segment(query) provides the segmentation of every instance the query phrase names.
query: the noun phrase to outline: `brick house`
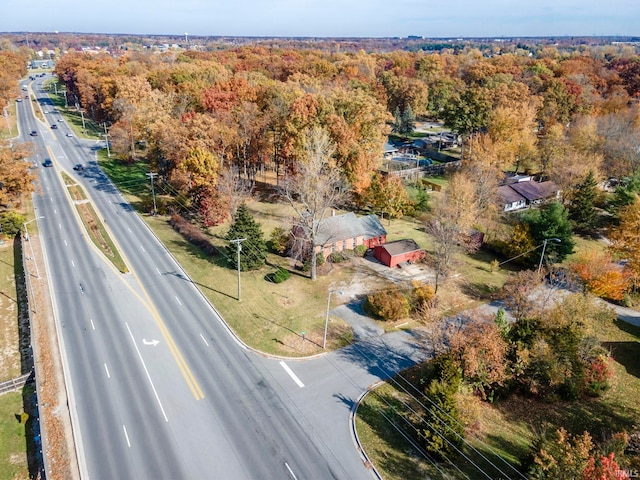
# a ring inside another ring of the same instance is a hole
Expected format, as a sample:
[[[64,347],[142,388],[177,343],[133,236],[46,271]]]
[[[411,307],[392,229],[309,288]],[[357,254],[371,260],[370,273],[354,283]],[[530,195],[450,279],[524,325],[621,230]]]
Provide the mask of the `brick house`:
[[[345,214],[332,216],[321,220],[317,234],[314,249],[315,253],[322,252],[326,259],[332,253],[347,250],[353,250],[356,246],[363,245],[369,249],[386,242],[386,237],[387,233],[377,216],[373,214],[357,218],[353,211]]]
[[[404,239],[375,246],[374,251],[374,257],[384,264],[390,267],[394,267],[403,262],[416,262],[422,259],[425,255],[425,253],[413,239]]]

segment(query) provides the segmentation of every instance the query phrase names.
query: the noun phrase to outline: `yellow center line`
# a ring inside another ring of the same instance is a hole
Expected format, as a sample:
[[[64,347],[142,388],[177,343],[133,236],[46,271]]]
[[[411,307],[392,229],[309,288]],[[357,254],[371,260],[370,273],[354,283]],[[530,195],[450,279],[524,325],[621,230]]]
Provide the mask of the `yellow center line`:
[[[98,256],[114,271],[118,274],[118,277],[124,284],[138,299],[147,309],[151,314],[153,318],[168,346],[171,353],[196,400],[204,399],[204,395],[199,385],[176,344],[142,283],[132,267],[128,268],[143,292],[147,300],[143,299],[125,280],[122,275],[115,267],[94,244],[90,239],[88,244],[101,255]],[[127,266],[131,265],[117,241],[105,224],[105,226],[114,243],[120,252]],[[86,195],[96,212],[97,218],[103,218],[94,202],[93,202],[89,193],[85,191]],[[81,229],[86,231],[84,226],[74,205],[73,207],[74,216]],[[58,175],[58,179],[62,185],[68,199],[73,203],[69,196],[67,186]],[[56,159],[50,146],[47,146],[47,150],[52,160]],[[89,238],[88,234],[85,238]]]

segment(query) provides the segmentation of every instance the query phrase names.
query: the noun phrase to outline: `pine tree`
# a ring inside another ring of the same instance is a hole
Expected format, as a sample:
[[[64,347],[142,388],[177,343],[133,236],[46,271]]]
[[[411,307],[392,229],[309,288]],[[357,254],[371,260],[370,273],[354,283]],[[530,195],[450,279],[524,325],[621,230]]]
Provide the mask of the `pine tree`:
[[[396,107],[394,114],[394,121],[393,126],[392,128],[395,133],[403,133],[402,117],[401,114],[399,107]]]
[[[410,105],[407,105],[403,112],[401,116],[401,133],[405,134],[409,134],[413,132],[415,128],[415,116]]]
[[[597,197],[596,180],[593,171],[589,171],[585,179],[579,184],[575,188],[572,201],[569,210],[569,215],[573,223],[576,230],[584,232],[591,230],[594,226],[597,218],[597,213],[594,205]]]
[[[246,204],[242,203],[238,208],[234,217],[234,221],[226,237],[230,242],[228,248],[228,252],[232,259],[237,259],[237,247],[236,243],[231,243],[232,240],[241,239],[246,239],[241,243],[240,264],[240,268],[244,271],[257,269],[263,266],[266,262],[266,258],[267,248],[260,225],[253,218]]]

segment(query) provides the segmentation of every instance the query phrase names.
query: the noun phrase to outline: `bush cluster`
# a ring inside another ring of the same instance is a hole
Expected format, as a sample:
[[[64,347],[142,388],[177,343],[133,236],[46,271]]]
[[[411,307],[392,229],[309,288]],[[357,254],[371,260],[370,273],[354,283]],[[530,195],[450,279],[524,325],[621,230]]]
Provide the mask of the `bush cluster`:
[[[217,248],[213,245],[202,230],[183,217],[177,214],[173,214],[168,223],[189,242],[198,247],[206,254],[214,256],[218,254]]]
[[[355,247],[354,252],[356,256],[363,257],[365,256],[367,251],[367,247],[364,245],[359,245]]]
[[[290,273],[287,269],[280,267],[275,271],[277,272],[272,273],[267,276],[267,279],[275,283],[281,283],[285,281],[290,278]]]
[[[7,236],[14,236],[20,231],[25,220],[24,216],[14,212],[3,212],[0,216],[0,228],[1,233]]]
[[[386,321],[395,321],[409,316],[410,306],[408,299],[400,292],[396,290],[389,290],[374,293],[368,296],[364,308],[376,317]]]

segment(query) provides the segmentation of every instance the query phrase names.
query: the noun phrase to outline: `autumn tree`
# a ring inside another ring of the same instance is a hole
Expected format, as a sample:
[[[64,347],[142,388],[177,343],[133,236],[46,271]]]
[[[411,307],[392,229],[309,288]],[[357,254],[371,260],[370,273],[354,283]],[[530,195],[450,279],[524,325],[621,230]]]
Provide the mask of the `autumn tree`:
[[[626,260],[625,268],[629,271],[632,276],[635,288],[640,284],[640,236],[638,232],[640,232],[640,196],[636,195],[634,202],[619,211],[620,222],[618,226],[613,227],[609,238],[612,242],[611,251],[621,258]]]
[[[401,218],[403,215],[411,212],[413,205],[400,178],[395,176],[384,176],[377,173],[373,175],[372,180],[361,201],[365,205],[370,207],[376,212],[386,213],[388,218]]]
[[[612,300],[619,301],[623,299],[625,294],[629,289],[631,285],[631,278],[629,273],[620,265],[614,261],[610,252],[593,249],[588,249],[580,252],[570,264],[571,270],[577,274],[584,284],[586,290],[597,296]]]
[[[590,454],[594,447],[591,435],[587,432],[577,436],[573,437],[562,428],[552,432],[545,432],[533,443],[532,450],[528,463],[528,478],[540,480],[573,480],[582,478],[583,473],[589,465]]]
[[[478,207],[473,184],[470,180],[459,174],[455,174],[450,181],[448,187],[443,196],[439,198],[426,225],[426,230],[433,236],[434,253],[433,258],[436,273],[435,290],[437,291],[439,278],[446,275],[450,270],[454,251],[460,246],[464,249],[470,247],[469,238],[469,232],[477,218],[478,212]]]
[[[335,148],[326,131],[317,127],[306,132],[303,154],[297,164],[297,173],[289,177],[282,187],[282,195],[289,203],[296,213],[293,230],[295,238],[306,245],[310,263],[310,273],[312,281],[316,279],[316,271],[317,259],[315,254],[316,240],[321,222],[331,208],[335,207],[343,199],[344,195],[338,187],[342,180],[342,174],[332,158]]]
[[[33,191],[33,183],[35,176],[29,171],[28,166],[24,159],[30,155],[32,150],[31,144],[19,144],[11,146],[0,145],[0,206],[11,207],[23,197]]]
[[[455,333],[450,340],[451,353],[461,367],[463,378],[473,386],[481,395],[485,399],[491,395],[491,389],[500,385],[507,379],[506,362],[507,344],[494,322],[486,318],[475,318],[466,324],[464,330]]]
[[[240,258],[240,269],[244,271],[258,269],[266,263],[267,246],[260,226],[253,217],[246,204],[242,203],[239,207],[234,217],[234,220],[225,238],[230,242],[228,248],[228,255],[232,258],[237,258],[237,252],[238,246],[233,240],[244,239],[241,243]]]

